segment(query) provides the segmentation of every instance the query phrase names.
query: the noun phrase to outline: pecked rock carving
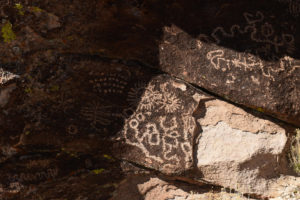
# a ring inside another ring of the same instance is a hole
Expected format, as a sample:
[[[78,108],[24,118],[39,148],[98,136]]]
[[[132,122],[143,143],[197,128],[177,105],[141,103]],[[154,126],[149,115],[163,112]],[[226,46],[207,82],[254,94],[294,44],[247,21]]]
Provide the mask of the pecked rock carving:
[[[204,33],[200,32],[195,38],[192,38],[179,27],[174,25],[164,27],[164,40],[161,42],[159,50],[160,58],[160,65],[163,70],[171,74],[179,77],[187,81],[198,85],[214,93],[232,101],[249,107],[254,108],[296,125],[300,125],[299,84],[300,65],[298,57],[296,26],[291,23],[287,25],[282,25],[278,22],[286,20],[282,19],[275,20],[276,13],[269,13],[264,10],[255,10],[250,8],[241,9],[235,16],[240,18],[237,22],[225,23],[208,30]],[[230,14],[225,13],[222,20],[231,19]],[[198,21],[199,26],[202,27],[201,21]]]
[[[120,133],[124,140],[125,144],[134,148],[131,153],[126,153],[123,155],[125,159],[159,170],[165,173],[176,173],[184,171],[192,167],[193,161],[193,140],[195,135],[196,123],[195,118],[192,116],[197,107],[197,101],[187,94],[192,94],[193,89],[180,82],[175,79],[170,78],[166,76],[157,76],[150,81],[145,88],[134,114],[125,120],[124,130]],[[137,99],[134,95],[138,94],[139,88],[135,85],[129,92],[129,100]]]
[[[141,94],[136,109],[132,115],[125,119],[124,126],[117,138],[118,145],[115,149],[115,155],[124,160],[170,175],[175,175],[185,180],[196,181],[203,181],[239,191],[246,194],[255,194],[264,197],[271,197],[276,194],[281,180],[289,180],[290,170],[286,156],[286,147],[288,140],[288,131],[293,129],[286,125],[282,127],[275,122],[259,113],[243,109],[213,97],[181,81],[165,75],[159,75],[151,79],[148,84],[139,82],[130,89],[129,100],[139,99],[133,96],[137,94]],[[142,95],[140,85],[146,88]]]

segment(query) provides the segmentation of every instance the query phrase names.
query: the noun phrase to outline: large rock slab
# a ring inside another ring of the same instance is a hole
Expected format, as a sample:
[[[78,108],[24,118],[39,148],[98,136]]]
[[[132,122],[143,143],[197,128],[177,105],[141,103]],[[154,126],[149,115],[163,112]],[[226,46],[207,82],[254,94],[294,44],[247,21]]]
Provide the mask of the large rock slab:
[[[70,52],[83,52],[101,54],[112,57],[137,60],[184,79],[232,101],[241,104],[263,111],[276,117],[299,126],[299,92],[299,46],[300,42],[299,33],[299,1],[278,1],[260,0],[250,1],[228,0],[224,1],[194,0],[187,1],[181,0],[172,2],[151,0],[140,2],[100,1],[95,6],[95,21],[90,21],[88,17],[80,23],[89,23],[83,29],[83,37],[74,39],[81,42],[79,48],[74,48],[75,42],[68,42]],[[72,32],[80,34],[75,21],[71,20],[72,26]]]
[[[207,110],[205,116],[197,121],[201,124],[203,131],[199,140],[197,150],[197,167],[202,172],[204,179],[215,184],[234,189],[244,193],[258,194],[262,196],[268,196],[274,193],[280,187],[276,183],[280,174],[290,174],[286,158],[287,132],[286,127],[276,124],[268,119],[257,116],[233,105],[219,100],[214,100],[204,103]]]
[[[193,164],[193,143],[195,136],[197,125],[193,113],[196,109],[199,103],[193,97],[196,90],[180,81],[165,75],[161,75],[152,78],[146,86],[140,98],[137,102],[137,107],[133,114],[125,122],[124,129],[121,134],[121,138],[123,138],[126,148],[122,148],[121,157],[144,166],[158,170],[168,174],[177,173],[181,173],[191,168]],[[139,85],[131,90],[128,97],[131,100],[136,100],[137,90],[140,90]]]
[[[117,138],[119,143],[115,148],[116,155],[120,158],[143,167],[160,171],[165,174],[172,175],[182,180],[201,181],[236,190],[245,194],[257,195],[263,197],[273,197],[280,186],[278,180],[287,180],[285,176],[293,174],[288,164],[287,157],[288,134],[293,128],[264,116],[260,113],[241,108],[211,96],[191,86],[180,80],[164,75],[152,77],[138,101],[135,112],[124,121],[124,127]]]
[[[234,102],[254,108],[299,126],[300,122],[300,81],[299,38],[299,23],[296,18],[296,12],[299,7],[299,2],[281,4],[275,1],[242,1],[227,1],[219,5],[211,4],[204,4],[210,12],[198,13],[189,7],[189,13],[195,17],[184,16],[189,23],[185,25],[178,19],[173,23],[164,27],[163,40],[160,45],[159,54],[161,69],[186,80]],[[294,15],[290,15],[285,9],[288,4]],[[194,3],[196,10],[198,4]],[[212,9],[213,5],[218,9]],[[270,6],[274,9],[268,10]]]

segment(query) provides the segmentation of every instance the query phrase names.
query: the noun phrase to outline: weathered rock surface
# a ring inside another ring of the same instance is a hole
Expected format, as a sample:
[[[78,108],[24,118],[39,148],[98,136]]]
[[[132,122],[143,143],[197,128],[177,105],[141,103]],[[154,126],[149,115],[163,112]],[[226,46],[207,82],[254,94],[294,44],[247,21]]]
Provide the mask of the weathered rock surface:
[[[201,179],[213,184],[234,189],[241,192],[268,197],[276,191],[277,187],[275,183],[282,174],[286,175],[291,173],[286,156],[288,134],[291,129],[287,125],[282,126],[273,122],[270,118],[263,118],[261,114],[248,111],[213,97],[190,86],[179,80],[162,75],[151,79],[144,92],[134,114],[124,121],[124,127],[119,139],[121,144],[118,148],[120,152],[119,157],[142,166],[159,171],[166,174],[173,174],[193,180]],[[164,96],[172,96],[168,102],[164,102]],[[149,106],[147,99],[153,99]],[[164,110],[170,104],[169,110]]]
[[[24,77],[12,79],[6,84],[1,85],[0,101],[2,110],[0,114],[1,123],[0,146],[0,199],[42,199],[67,198],[78,199],[82,198],[91,199],[108,199],[118,182],[122,177],[119,162],[111,156],[113,142],[109,138],[119,131],[123,124],[124,119],[129,114],[124,112],[135,108],[126,101],[128,90],[135,85],[137,77],[143,76],[145,82],[150,75],[145,75],[136,68],[131,68],[125,65],[109,61],[94,60],[85,56],[79,58],[53,55],[55,58],[52,64],[48,59],[48,65],[40,66],[37,76],[32,70]],[[50,64],[54,70],[51,76],[43,72]],[[66,65],[69,70],[64,70]],[[66,190],[70,191],[62,194]]]
[[[146,90],[142,93],[139,101],[135,101],[138,105],[133,115],[125,120],[124,129],[121,134],[121,138],[125,140],[126,148],[121,151],[121,157],[147,167],[155,169],[169,174],[176,173],[181,173],[191,168],[193,164],[193,143],[195,136],[197,126],[193,113],[196,109],[199,103],[193,97],[195,90],[182,82],[167,76],[160,75],[154,78],[145,86],[141,86]],[[142,88],[138,85],[129,92],[129,100],[135,100],[137,92]]]
[[[233,193],[222,191],[218,191],[212,192],[210,188],[200,188],[196,186],[186,184],[172,181],[164,180],[159,177],[149,175],[139,176],[136,175],[127,177],[122,181],[117,189],[114,193],[114,195],[111,200],[125,199],[138,200],[140,199],[149,200],[157,199],[162,200],[213,200],[224,200],[237,199],[241,200],[252,199],[251,197],[245,197],[241,194],[237,193]]]
[[[149,0],[140,2],[120,1],[101,1],[94,5],[93,17],[88,18],[88,13],[82,23],[92,18],[89,25],[77,30],[79,21],[70,20],[70,29],[73,34],[65,39],[68,52],[82,52],[98,54],[120,58],[137,60],[198,85],[218,95],[237,103],[259,110],[296,125],[300,126],[299,85],[299,45],[300,41],[299,15],[299,1],[278,1],[260,0],[250,1],[228,0],[224,1],[196,0],[187,1],[179,0],[175,2]],[[76,8],[70,8],[70,13],[79,12]]]
[[[264,119],[254,115],[230,104],[219,100],[205,102],[206,112],[204,117],[198,120],[201,125],[203,131],[197,145],[197,167],[202,173],[205,180],[221,185],[225,187],[229,187],[244,193],[253,193],[267,196],[271,193],[274,193],[276,186],[272,183],[282,174],[290,174],[285,152],[287,141],[287,136],[288,132],[285,128],[278,125],[266,118]]]
[[[296,125],[300,127],[300,84],[299,35],[300,31],[299,22],[294,18],[283,13],[281,9],[274,8],[281,5],[268,1],[243,2],[239,1],[228,1],[209,15],[195,14],[194,18],[189,21],[191,27],[189,31],[181,24],[175,24],[164,27],[163,40],[160,45],[159,54],[161,69],[198,85],[218,95],[237,103],[254,108]],[[290,8],[295,8],[299,1]],[[265,9],[270,6],[274,9]],[[232,10],[237,11],[232,14]]]

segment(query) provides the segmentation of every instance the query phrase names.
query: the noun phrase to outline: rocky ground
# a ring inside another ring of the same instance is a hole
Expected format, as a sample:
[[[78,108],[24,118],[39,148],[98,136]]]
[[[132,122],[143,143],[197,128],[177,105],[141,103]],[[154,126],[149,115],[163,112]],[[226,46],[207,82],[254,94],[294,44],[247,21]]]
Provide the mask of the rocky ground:
[[[239,1],[179,0],[65,0],[21,1],[0,0],[0,65],[0,200],[117,200],[122,199],[173,200],[254,199],[292,200],[300,199],[300,178],[295,164],[299,164],[300,156],[291,160],[291,152],[300,148],[293,139],[300,124],[300,23],[300,1],[282,0]]]

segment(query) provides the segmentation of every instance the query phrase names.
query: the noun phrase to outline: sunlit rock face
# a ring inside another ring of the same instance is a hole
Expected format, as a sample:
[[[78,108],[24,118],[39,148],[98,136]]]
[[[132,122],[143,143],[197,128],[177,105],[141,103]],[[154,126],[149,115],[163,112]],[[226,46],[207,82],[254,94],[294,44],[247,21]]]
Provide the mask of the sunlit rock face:
[[[287,133],[284,127],[280,126],[266,118],[262,118],[230,104],[219,100],[215,100],[204,103],[207,110],[205,116],[197,121],[201,124],[203,131],[200,138],[197,142],[197,167],[203,174],[204,179],[226,187],[233,188],[244,193],[252,193],[259,194],[263,196],[268,196],[276,191],[277,185],[273,184],[281,174],[289,174],[287,162],[285,155],[285,149],[287,142]]]

